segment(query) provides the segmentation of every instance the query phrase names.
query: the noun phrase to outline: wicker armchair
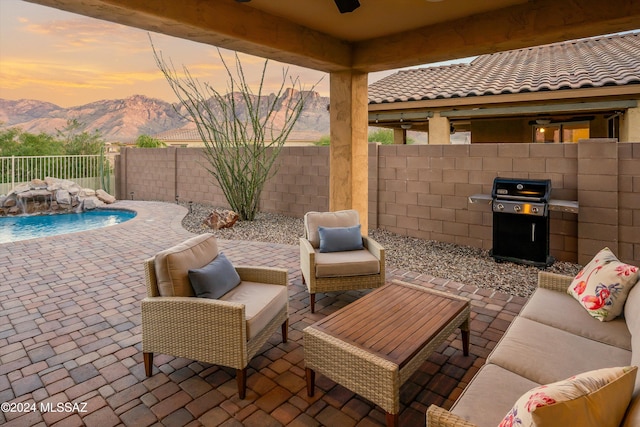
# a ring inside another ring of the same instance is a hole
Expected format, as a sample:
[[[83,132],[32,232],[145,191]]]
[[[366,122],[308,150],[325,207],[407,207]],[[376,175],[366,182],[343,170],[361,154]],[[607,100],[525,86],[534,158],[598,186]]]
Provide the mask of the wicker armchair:
[[[283,342],[287,342],[288,316],[288,297],[285,292],[288,282],[287,270],[281,269],[237,266],[236,270],[242,281],[238,288],[246,284],[252,288],[241,293],[253,296],[255,291],[262,285],[270,287],[280,294],[278,302],[259,301],[258,304],[271,304],[266,311],[269,317],[261,319],[259,326],[250,327],[246,305],[238,302],[224,300],[230,292],[219,299],[198,298],[194,296],[160,296],[168,291],[159,283],[158,276],[167,272],[159,272],[162,263],[158,261],[159,254],[144,262],[147,294],[141,305],[142,329],[142,344],[146,376],[152,376],[153,353],[166,354],[229,367],[236,369],[239,398],[244,399],[246,395],[247,364],[280,326]],[[218,254],[214,235],[202,235],[191,239],[176,247],[182,260],[177,263],[174,258],[168,269],[173,275],[185,273],[175,266],[184,263],[185,256],[197,258],[189,268],[199,268],[208,263],[202,257],[214,259]],[[273,285],[285,286],[284,302],[282,295]],[[258,294],[256,300],[263,298]]]
[[[307,212],[304,217],[304,237],[300,238],[300,258],[302,277],[310,295],[310,312],[315,313],[315,293],[375,288],[385,285],[385,257],[384,248],[368,236],[361,236],[364,249],[339,252],[323,253],[320,249],[320,242],[319,227],[352,227],[360,224],[358,212],[353,209],[333,212]]]

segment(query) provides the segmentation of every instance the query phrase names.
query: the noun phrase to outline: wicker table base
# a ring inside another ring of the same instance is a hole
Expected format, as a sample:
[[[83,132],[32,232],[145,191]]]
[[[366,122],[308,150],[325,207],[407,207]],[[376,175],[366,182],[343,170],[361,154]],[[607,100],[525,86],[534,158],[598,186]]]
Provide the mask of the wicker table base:
[[[395,281],[374,291],[318,322],[304,329],[304,348],[308,396],[313,396],[315,389],[315,373],[318,372],[375,403],[386,411],[387,426],[398,426],[399,412],[399,388],[437,348],[458,328],[462,329],[463,352],[467,357],[469,348],[469,325],[470,307],[468,299],[399,281]]]

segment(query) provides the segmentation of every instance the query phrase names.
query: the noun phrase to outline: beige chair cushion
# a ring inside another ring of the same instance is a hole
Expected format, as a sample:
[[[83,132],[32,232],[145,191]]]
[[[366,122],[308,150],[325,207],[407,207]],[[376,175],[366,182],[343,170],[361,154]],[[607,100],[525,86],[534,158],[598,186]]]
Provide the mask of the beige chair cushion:
[[[178,296],[183,297],[195,295],[188,278],[188,270],[191,268],[201,268],[211,262],[218,254],[218,250],[217,241],[214,235],[208,233],[193,237],[177,245],[156,254],[154,263],[157,281],[157,285],[160,296]]]
[[[316,269],[315,273],[316,277],[332,277],[355,276],[370,275],[380,273],[380,261],[366,249],[343,252],[337,252],[321,253],[318,249],[314,249],[315,255]]]
[[[624,319],[620,317],[608,322],[601,322],[589,315],[585,309],[571,295],[548,289],[538,288],[522,310],[520,316],[557,328],[570,332],[577,335],[631,351],[631,335]]]
[[[553,383],[536,387],[523,394],[507,414],[500,426],[512,426],[533,427],[537,426],[554,427],[579,426],[584,427],[618,427],[624,417],[632,392],[637,370],[636,366],[605,368],[579,374],[570,378]]]
[[[354,210],[341,210],[343,211],[329,212],[307,212],[304,217],[304,224],[306,236],[314,248],[319,248],[320,240],[318,229],[319,226],[330,227],[346,227],[355,226],[360,224],[358,211]]]
[[[288,292],[286,286],[243,281],[237,286],[218,299],[225,301],[245,304],[246,331],[248,340],[253,338],[279,313],[282,308],[287,306],[288,298]]]

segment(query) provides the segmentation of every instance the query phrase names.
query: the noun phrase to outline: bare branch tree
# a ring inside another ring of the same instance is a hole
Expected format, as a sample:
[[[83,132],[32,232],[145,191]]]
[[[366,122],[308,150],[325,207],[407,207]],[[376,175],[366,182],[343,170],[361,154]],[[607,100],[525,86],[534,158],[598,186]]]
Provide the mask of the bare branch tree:
[[[263,93],[268,60],[264,61],[260,80],[256,93],[248,84],[239,56],[235,53],[235,73],[217,50],[228,77],[226,94],[222,94],[208,83],[202,83],[192,75],[184,65],[180,76],[171,62],[167,63],[151,42],[156,63],[187,113],[187,117],[195,123],[197,130],[205,145],[204,153],[208,164],[207,170],[220,186],[229,204],[242,220],[253,220],[259,211],[259,199],[265,183],[278,170],[273,166],[281,150],[302,111],[306,98],[311,91],[303,91],[298,78],[291,78],[286,67],[282,72],[282,81],[276,93],[267,95]],[[288,79],[291,86],[284,87]]]

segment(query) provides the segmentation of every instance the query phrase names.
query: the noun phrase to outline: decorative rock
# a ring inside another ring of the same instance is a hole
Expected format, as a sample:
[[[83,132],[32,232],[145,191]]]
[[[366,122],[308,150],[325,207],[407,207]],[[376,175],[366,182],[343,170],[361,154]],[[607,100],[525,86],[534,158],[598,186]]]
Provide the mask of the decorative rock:
[[[104,203],[94,196],[83,199],[82,206],[84,210],[92,210],[99,206],[102,206]]]
[[[44,181],[47,185],[47,190],[54,191],[60,189],[67,189],[71,187],[77,187],[76,183],[70,180],[60,179],[52,177],[46,177]]]
[[[9,208],[16,206],[16,200],[17,198],[15,194],[13,195],[7,196],[2,198],[2,203],[0,203],[0,207],[4,207]]]
[[[16,186],[12,192],[9,194],[13,193],[18,194],[24,192],[29,191],[32,189],[30,185],[31,184],[21,184],[17,186]]]
[[[239,216],[236,212],[229,210],[215,210],[209,214],[209,215],[203,222],[203,224],[215,230],[226,228],[231,228],[238,220]]]
[[[82,188],[73,181],[48,177],[43,180],[35,179],[26,184],[17,185],[7,196],[0,196],[0,215],[29,214],[47,212],[65,212],[70,211],[79,212],[94,209],[107,203],[113,203],[116,199],[103,190],[96,191],[88,188]],[[95,195],[100,194],[100,198]]]
[[[52,196],[52,192],[45,190],[47,189],[34,189],[29,191],[28,191],[18,194],[18,198],[24,199],[41,198],[47,198]]]
[[[31,188],[38,189],[47,189],[48,186],[46,182],[42,180],[38,179],[33,179],[30,183]]]
[[[60,189],[56,191],[56,199],[57,203],[71,205],[72,201],[70,193],[66,190],[62,189]]]
[[[108,193],[101,189],[99,189],[95,191],[97,198],[103,202],[109,204],[116,202],[116,198],[112,196]]]

